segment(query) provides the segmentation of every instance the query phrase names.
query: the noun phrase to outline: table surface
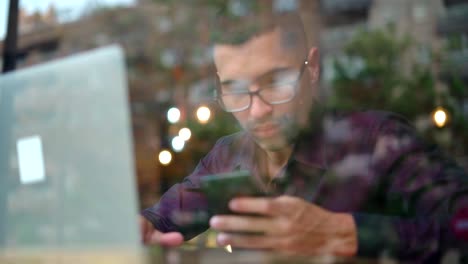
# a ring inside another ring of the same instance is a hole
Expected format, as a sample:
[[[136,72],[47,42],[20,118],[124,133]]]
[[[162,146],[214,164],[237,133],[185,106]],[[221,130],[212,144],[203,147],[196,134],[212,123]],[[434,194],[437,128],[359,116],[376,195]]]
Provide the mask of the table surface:
[[[331,256],[307,257],[295,257],[282,255],[271,252],[239,250],[234,249],[232,254],[221,248],[192,249],[188,248],[178,249],[169,249],[154,247],[135,250],[122,249],[66,250],[37,250],[19,251],[5,250],[0,252],[0,263],[5,264],[40,264],[45,263],[57,264],[61,263],[74,264],[98,264],[122,264],[132,263],[139,264],[162,263],[176,264],[195,263],[248,263],[272,263],[276,264],[287,263],[386,263],[385,261],[359,258],[339,258]],[[390,263],[396,263],[392,259]]]

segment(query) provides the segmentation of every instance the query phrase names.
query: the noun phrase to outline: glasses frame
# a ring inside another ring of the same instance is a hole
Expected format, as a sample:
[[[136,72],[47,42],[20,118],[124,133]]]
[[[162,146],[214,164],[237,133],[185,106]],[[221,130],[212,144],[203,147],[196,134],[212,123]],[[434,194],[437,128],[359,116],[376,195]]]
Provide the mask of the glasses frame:
[[[277,105],[286,103],[292,101],[296,97],[298,85],[301,79],[306,66],[308,65],[308,61],[305,59],[301,66],[298,78],[295,80],[294,85],[293,95],[290,99],[279,101],[280,102],[271,103],[265,100],[260,94],[261,91],[268,88],[261,88],[255,91],[250,91],[240,92],[237,94],[245,94],[250,96],[249,104],[246,106],[238,109],[232,110],[228,110],[225,106],[223,101],[221,97],[222,97],[220,80],[218,74],[216,77],[216,86],[217,88],[215,92],[215,99],[224,111],[231,113],[244,111],[250,108],[253,100],[253,95],[257,96],[265,103],[269,105]]]

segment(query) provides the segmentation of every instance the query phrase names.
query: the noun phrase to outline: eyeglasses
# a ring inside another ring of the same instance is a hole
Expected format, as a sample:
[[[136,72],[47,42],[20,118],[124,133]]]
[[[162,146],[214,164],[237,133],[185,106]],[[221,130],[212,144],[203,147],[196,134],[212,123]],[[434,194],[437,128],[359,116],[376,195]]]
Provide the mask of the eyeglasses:
[[[249,91],[249,88],[252,82],[244,80],[229,80],[221,83],[218,77],[217,79],[218,91],[222,91],[216,96],[218,102],[223,109],[228,112],[239,112],[250,108],[252,101],[252,97],[255,95],[259,97],[264,102],[271,105],[276,105],[289,102],[296,96],[298,84],[301,78],[306,65],[308,64],[308,61],[304,61],[299,70],[296,69],[286,68],[277,69],[258,78],[255,82],[261,88],[255,91]]]

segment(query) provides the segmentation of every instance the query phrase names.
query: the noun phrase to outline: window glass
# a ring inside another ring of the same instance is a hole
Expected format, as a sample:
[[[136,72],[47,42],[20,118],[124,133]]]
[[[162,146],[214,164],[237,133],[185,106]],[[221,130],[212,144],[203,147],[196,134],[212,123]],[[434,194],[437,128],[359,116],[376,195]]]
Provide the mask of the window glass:
[[[331,211],[351,213],[356,224],[370,228],[359,230],[359,238],[367,243],[369,256],[431,256],[434,245],[450,246],[436,240],[438,230],[451,230],[459,233],[447,235],[446,240],[466,235],[466,211],[446,213],[459,205],[448,208],[456,193],[467,193],[465,173],[468,167],[468,7],[464,1],[348,0],[257,0],[202,0],[192,1],[172,0],[54,1],[20,0],[17,62],[20,69],[48,62],[112,44],[122,47],[125,57],[140,208],[152,210],[153,215],[159,215],[160,202],[172,209],[190,208],[177,219],[164,219],[166,223],[206,217],[203,202],[197,203],[193,188],[199,188],[201,174],[218,173],[248,168],[261,188],[276,196],[302,191],[301,198]],[[282,77],[259,78],[276,69],[292,69],[294,74]],[[200,234],[208,224],[202,221],[186,239]],[[6,20],[6,10],[0,4],[0,23]],[[283,86],[271,85],[276,79],[287,80]],[[395,241],[380,241],[379,237],[395,238]],[[398,248],[393,247],[398,239],[404,240]],[[282,162],[268,163],[276,156]],[[223,94],[221,86],[233,92]],[[395,229],[390,223],[404,223]],[[196,245],[213,243],[209,239]],[[263,89],[265,85],[279,89]]]
[[[0,4],[0,40],[3,40],[6,36],[7,29],[8,11],[9,1],[2,1]]]

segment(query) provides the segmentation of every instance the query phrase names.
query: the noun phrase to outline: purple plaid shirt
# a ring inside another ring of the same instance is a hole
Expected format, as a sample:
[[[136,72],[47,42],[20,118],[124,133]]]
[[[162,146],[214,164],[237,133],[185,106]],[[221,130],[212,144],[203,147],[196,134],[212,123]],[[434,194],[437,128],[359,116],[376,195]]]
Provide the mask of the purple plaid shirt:
[[[221,138],[212,149],[199,163],[193,173],[167,191],[156,205],[141,212],[158,230],[165,232],[182,230],[173,216],[180,212],[207,212],[207,201],[201,194],[183,191],[187,188],[199,188],[200,178],[205,175],[244,169],[250,170],[262,187],[279,195],[284,194],[298,196],[333,212],[346,212],[352,214],[356,223],[358,234],[358,254],[362,256],[375,256],[384,253],[417,261],[440,258],[442,250],[453,248],[460,249],[459,240],[451,230],[450,223],[455,212],[467,204],[466,194],[468,190],[467,177],[463,170],[443,155],[440,150],[423,142],[404,118],[385,112],[369,111],[341,115],[337,114],[323,115],[310,121],[311,127],[302,131],[297,138],[292,156],[283,171],[269,183],[262,177],[257,146],[249,134],[242,132]],[[192,234],[185,234],[187,239],[208,228],[208,218]]]

